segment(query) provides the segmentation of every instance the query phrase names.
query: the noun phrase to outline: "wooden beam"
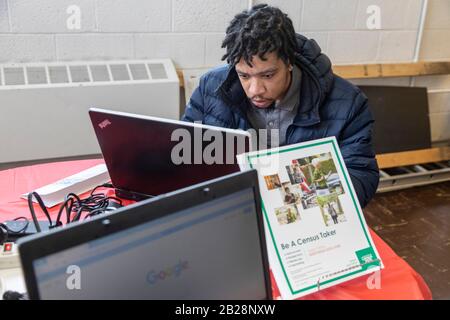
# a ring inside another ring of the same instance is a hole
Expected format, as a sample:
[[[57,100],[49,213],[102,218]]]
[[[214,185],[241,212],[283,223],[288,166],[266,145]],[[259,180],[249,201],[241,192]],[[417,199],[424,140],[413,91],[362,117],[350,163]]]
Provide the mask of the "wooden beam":
[[[439,62],[429,62],[407,63],[377,64],[346,65],[337,65],[333,66],[333,72],[342,77],[347,79],[370,78],[399,77],[421,76],[432,75],[439,75],[450,74],[450,61],[441,61]],[[180,81],[180,87],[184,87],[183,70],[176,70]]]
[[[450,74],[450,61],[443,61],[441,62],[429,62],[407,63],[385,64],[373,64],[351,65],[339,65],[333,66],[334,73],[344,78],[350,79],[363,78],[373,78],[396,77],[422,76],[429,75],[437,75]]]
[[[450,147],[439,147],[441,148],[436,148],[417,150],[403,152],[393,153],[380,154],[376,156],[379,168],[382,169],[395,167],[412,165],[433,162],[437,162],[450,160]]]
[[[184,88],[184,78],[182,70],[178,69],[176,70],[179,80],[180,88]]]

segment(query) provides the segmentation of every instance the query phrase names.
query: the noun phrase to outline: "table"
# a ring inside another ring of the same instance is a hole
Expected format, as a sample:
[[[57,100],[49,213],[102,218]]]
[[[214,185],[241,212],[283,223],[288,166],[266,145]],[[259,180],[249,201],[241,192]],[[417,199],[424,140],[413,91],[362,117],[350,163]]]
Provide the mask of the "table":
[[[300,299],[371,299],[432,299],[431,292],[424,280],[411,266],[394,252],[374,231],[370,230],[372,237],[385,266],[380,274],[379,283],[374,282],[374,274],[366,275],[304,297]],[[20,195],[81,171],[104,162],[102,159],[90,160],[69,161],[35,165],[0,171],[0,221],[8,220],[21,216],[31,218],[26,200],[20,198]],[[274,298],[280,295],[272,274],[271,276]],[[21,270],[10,270],[14,276],[14,283],[18,283],[17,278]],[[49,210],[51,215],[55,218],[59,205]],[[45,219],[45,215],[35,206],[38,218]],[[372,284],[372,290],[368,287],[368,282]],[[108,190],[109,194],[113,195],[113,190]]]

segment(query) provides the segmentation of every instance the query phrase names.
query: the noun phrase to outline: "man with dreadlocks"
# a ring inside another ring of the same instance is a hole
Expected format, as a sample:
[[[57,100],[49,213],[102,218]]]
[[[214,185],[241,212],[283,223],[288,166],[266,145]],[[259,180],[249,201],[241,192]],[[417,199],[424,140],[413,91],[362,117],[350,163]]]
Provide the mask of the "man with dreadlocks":
[[[227,60],[227,65],[213,69],[201,77],[199,86],[194,92],[186,108],[183,120],[192,122],[199,121],[209,125],[245,130],[252,129],[258,130],[267,129],[267,147],[282,146],[332,136],[337,138],[344,159],[360,202],[363,207],[370,201],[378,186],[379,172],[372,145],[371,135],[373,119],[370,113],[366,96],[356,87],[347,81],[332,73],[330,58],[323,54],[315,41],[295,33],[291,19],[279,9],[266,5],[257,5],[250,9],[236,15],[228,27],[222,46],[227,51],[222,60]]]

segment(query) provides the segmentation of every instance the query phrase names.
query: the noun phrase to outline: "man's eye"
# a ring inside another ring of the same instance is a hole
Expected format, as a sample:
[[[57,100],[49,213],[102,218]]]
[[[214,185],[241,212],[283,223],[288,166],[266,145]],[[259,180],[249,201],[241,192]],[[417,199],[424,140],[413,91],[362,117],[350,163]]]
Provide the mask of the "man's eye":
[[[266,74],[262,76],[264,79],[269,79],[273,77],[273,74]]]
[[[243,79],[248,79],[248,75],[240,74],[239,73],[239,77]]]

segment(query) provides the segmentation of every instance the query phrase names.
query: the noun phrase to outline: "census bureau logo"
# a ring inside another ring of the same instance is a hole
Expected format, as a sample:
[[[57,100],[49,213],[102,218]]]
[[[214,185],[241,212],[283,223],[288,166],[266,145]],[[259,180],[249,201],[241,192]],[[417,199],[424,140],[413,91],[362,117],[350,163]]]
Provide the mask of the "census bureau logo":
[[[373,261],[373,257],[372,254],[368,254],[366,255],[365,255],[361,257],[362,261],[366,264],[371,262]]]
[[[98,124],[98,126],[102,129],[106,128],[109,125],[111,125],[111,122],[107,119],[105,119],[105,120]]]
[[[146,279],[148,284],[153,285],[154,285],[159,282],[172,278],[179,278],[182,273],[189,268],[189,263],[188,261],[184,261],[180,259],[178,263],[172,266],[171,266],[159,271],[151,270],[151,271],[147,273]]]

